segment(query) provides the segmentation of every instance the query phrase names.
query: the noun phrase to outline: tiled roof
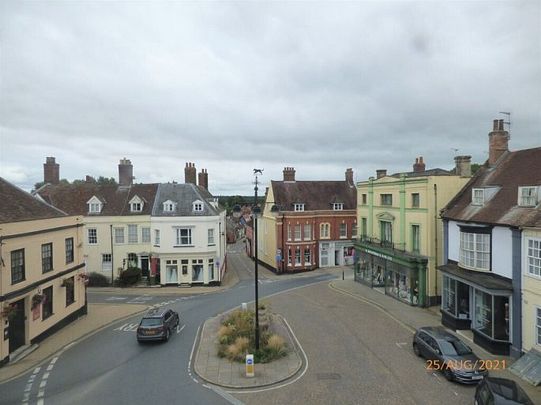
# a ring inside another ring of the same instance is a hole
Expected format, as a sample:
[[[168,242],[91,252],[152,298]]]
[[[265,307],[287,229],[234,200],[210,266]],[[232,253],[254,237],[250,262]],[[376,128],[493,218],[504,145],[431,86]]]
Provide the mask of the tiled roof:
[[[282,211],[293,211],[293,204],[298,203],[305,203],[304,211],[319,210],[332,210],[332,203],[344,203],[343,210],[356,210],[356,186],[350,185],[345,181],[296,181],[292,182],[276,181],[271,181],[275,202]]]
[[[216,216],[220,210],[213,207],[208,200],[214,197],[205,189],[190,183],[184,183],[180,184],[174,183],[165,183],[159,185],[157,195],[152,212],[153,216]],[[167,212],[163,210],[163,202],[170,201],[176,203],[176,208],[174,212]],[[204,203],[203,212],[194,212],[192,203],[198,200]]]
[[[28,193],[22,190],[0,177],[0,223],[5,223],[52,218],[65,216],[67,214],[39,200]]]
[[[541,226],[541,203],[534,207],[518,207],[518,186],[541,186],[541,147],[512,152],[508,152],[502,156],[495,167],[483,166],[457,196],[451,200],[445,208],[443,214],[443,218],[461,221],[514,226]],[[472,188],[483,188],[485,187],[498,187],[495,195],[482,206],[471,205]]]
[[[115,185],[101,185],[90,183],[72,184],[47,185],[38,190],[36,193],[48,203],[72,215],[89,215],[87,202],[94,196],[98,198],[103,204],[102,211],[97,214],[89,214],[93,216],[150,215],[151,213],[158,186],[158,184],[135,184],[129,187],[123,187]],[[144,202],[142,212],[131,212],[129,202],[135,195],[139,196]]]

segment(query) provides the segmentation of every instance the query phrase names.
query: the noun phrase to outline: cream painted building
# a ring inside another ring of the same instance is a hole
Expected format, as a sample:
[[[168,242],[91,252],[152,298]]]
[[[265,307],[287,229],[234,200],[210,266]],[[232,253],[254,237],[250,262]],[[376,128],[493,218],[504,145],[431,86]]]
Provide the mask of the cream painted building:
[[[524,229],[522,233],[523,258],[522,265],[522,349],[525,352],[535,349],[541,353],[541,227]]]
[[[471,172],[469,155],[455,158],[456,168],[452,171],[437,169],[426,170],[422,157],[417,159],[412,172],[387,175],[385,170],[377,170],[377,177],[357,183],[357,218],[359,238],[356,247],[355,279],[411,305],[430,306],[438,304],[441,296],[441,276],[438,276],[436,269],[443,256],[442,224],[438,213],[456,193],[469,181]]]
[[[86,313],[82,223],[81,216],[70,216],[42,202],[0,178],[0,247],[0,364],[4,364],[12,360],[29,345],[42,340],[78,317]]]

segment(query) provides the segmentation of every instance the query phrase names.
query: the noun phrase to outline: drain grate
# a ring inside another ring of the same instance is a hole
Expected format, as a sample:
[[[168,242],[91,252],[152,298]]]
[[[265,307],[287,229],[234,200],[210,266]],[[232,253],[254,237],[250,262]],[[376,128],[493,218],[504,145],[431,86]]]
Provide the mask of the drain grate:
[[[318,380],[340,380],[341,378],[341,374],[335,373],[317,373],[316,375]]]

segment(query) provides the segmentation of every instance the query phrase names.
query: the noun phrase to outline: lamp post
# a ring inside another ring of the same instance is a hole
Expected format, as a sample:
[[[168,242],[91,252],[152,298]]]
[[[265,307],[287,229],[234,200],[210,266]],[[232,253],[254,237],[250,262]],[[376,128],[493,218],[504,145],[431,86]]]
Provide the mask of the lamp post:
[[[262,174],[263,169],[254,169],[255,180],[254,195],[253,219],[254,225],[254,255],[255,285],[255,348],[257,352],[259,349],[259,327],[258,304],[258,240],[257,219],[258,215],[262,212],[258,204],[257,198],[258,186],[258,174]]]

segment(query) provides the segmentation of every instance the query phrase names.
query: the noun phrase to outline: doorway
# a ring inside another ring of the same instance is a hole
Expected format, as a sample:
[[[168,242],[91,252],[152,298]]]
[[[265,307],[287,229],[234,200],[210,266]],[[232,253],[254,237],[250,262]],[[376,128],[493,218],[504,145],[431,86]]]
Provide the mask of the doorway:
[[[141,271],[142,277],[148,278],[149,274],[149,261],[148,256],[141,256],[140,261],[141,259]]]
[[[24,298],[11,304],[15,309],[15,313],[14,317],[10,319],[9,324],[9,352],[12,353],[17,349],[25,344],[25,307]]]

